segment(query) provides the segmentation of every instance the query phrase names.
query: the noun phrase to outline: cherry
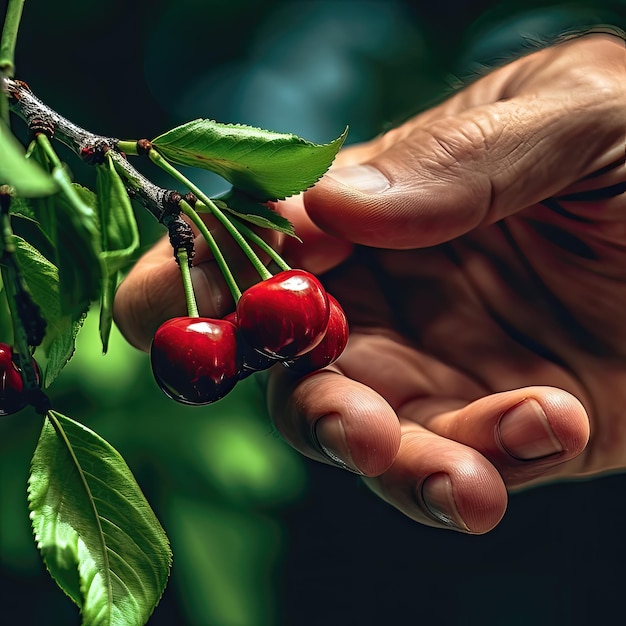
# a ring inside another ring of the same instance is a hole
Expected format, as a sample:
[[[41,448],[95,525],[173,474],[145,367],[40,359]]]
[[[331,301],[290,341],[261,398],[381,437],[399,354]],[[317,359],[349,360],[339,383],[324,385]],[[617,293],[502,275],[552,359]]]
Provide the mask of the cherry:
[[[237,333],[235,325],[226,320],[197,317],[177,317],[167,321],[158,328],[151,345],[150,356],[153,373],[157,383],[167,396],[183,404],[198,405],[208,404],[219,400],[232,390],[238,380],[240,369],[240,359],[237,348]]]
[[[346,347],[349,335],[349,329],[346,315],[339,303],[331,294],[327,294],[330,309],[329,320],[326,332],[321,342],[312,350],[293,360],[285,363],[290,369],[300,374],[306,374],[330,365],[338,358]]]
[[[248,288],[239,299],[236,309],[238,324],[244,340],[256,350],[276,359],[291,359],[312,350],[322,339],[328,323],[329,307],[326,291],[314,275],[303,270],[292,269],[280,272],[273,276]]]
[[[239,377],[243,379],[255,372],[265,370],[277,363],[277,359],[257,351],[246,342],[238,328],[238,333],[237,342],[242,365]],[[234,311],[225,316],[223,319],[231,322],[238,327],[238,321],[236,311]]]
[[[24,389],[21,371],[16,362],[15,355],[11,346],[5,343],[0,343],[0,416],[13,414],[24,408],[28,403],[28,397]],[[32,362],[38,380],[39,378],[39,370],[33,358]]]

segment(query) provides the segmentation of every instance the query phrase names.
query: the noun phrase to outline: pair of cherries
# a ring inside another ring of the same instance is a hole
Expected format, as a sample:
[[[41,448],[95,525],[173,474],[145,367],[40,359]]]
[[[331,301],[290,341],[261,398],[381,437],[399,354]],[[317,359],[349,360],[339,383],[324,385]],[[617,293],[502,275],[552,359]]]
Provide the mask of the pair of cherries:
[[[345,313],[335,298],[327,292],[315,276],[303,270],[291,269],[281,272],[248,288],[239,298],[235,311],[222,319],[195,317],[179,317],[168,320],[158,328],[151,345],[150,356],[153,373],[157,383],[166,395],[181,403],[195,405],[209,404],[222,398],[233,389],[237,382],[255,371],[266,369],[277,363],[281,363],[299,374],[306,374],[331,364],[343,351],[348,341],[348,326]]]
[[[16,356],[12,347],[5,343],[0,343],[0,416],[13,414],[26,407],[29,402],[29,398],[24,387],[21,371],[17,363]],[[39,376],[39,370],[37,365],[33,359],[33,365],[38,378]]]

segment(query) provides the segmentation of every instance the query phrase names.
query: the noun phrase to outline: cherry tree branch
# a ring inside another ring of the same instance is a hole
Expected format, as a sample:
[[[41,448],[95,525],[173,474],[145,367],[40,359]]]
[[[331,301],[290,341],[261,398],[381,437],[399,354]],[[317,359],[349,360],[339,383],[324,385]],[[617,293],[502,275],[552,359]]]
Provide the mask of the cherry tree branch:
[[[110,151],[116,168],[125,181],[129,195],[150,212],[161,223],[166,215],[179,212],[177,201],[181,197],[177,192],[160,187],[153,183],[134,167],[129,162],[118,146],[118,139],[95,134],[77,125],[55,111],[39,99],[23,81],[6,78],[5,85],[9,98],[10,109],[28,124],[30,130],[34,133],[42,132],[66,145],[85,162],[93,166],[103,162],[105,153]]]

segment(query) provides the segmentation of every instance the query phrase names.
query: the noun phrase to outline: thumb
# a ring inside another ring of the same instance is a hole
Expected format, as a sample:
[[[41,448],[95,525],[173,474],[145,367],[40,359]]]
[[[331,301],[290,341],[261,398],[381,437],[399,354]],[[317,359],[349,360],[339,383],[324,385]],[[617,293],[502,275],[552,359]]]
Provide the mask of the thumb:
[[[364,147],[355,148],[355,154],[340,161],[351,165],[334,167],[304,197],[306,210],[314,222],[328,233],[365,245],[400,249],[435,245],[463,234],[481,225],[492,223],[558,193],[573,182],[611,163],[623,137],[623,123],[611,98],[587,93],[576,101],[558,94],[547,97],[520,97],[472,108],[462,113],[420,123],[419,117]],[[588,140],[589,131],[593,133],[593,141]]]

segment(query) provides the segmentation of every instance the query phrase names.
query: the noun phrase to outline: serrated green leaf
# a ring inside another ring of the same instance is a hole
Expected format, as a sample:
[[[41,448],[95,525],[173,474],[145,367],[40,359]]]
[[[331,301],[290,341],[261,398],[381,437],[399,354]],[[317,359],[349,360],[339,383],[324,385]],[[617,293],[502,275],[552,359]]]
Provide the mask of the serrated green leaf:
[[[58,187],[52,177],[48,174],[35,162],[25,158],[25,151],[4,122],[0,120],[0,183],[13,187],[18,195],[26,197],[34,197],[50,195],[58,191]]]
[[[121,278],[120,271],[130,263],[139,246],[139,233],[131,202],[123,181],[115,167],[110,155],[103,164],[97,168],[97,202],[101,236],[103,269],[103,280],[100,291],[100,331],[103,353],[107,351],[113,316],[112,311],[114,293]]]
[[[11,202],[9,213],[12,215],[29,220],[34,222],[38,222],[33,204],[33,203],[30,199],[19,197],[14,197]]]
[[[75,347],[75,339],[84,321],[85,313],[80,312],[74,316],[68,315],[62,311],[60,297],[58,268],[21,237],[15,236],[16,256],[21,272],[32,296],[46,321],[46,333],[40,349],[43,353],[45,360],[39,359],[43,365],[43,387],[49,387],[72,357]]]
[[[249,222],[260,227],[273,229],[291,236],[295,236],[294,228],[291,222],[265,204],[255,201],[249,197],[234,190],[232,190],[214,199],[215,204],[222,210],[230,213],[242,220]],[[200,213],[205,210],[211,212],[209,208],[198,202],[195,207]]]
[[[292,134],[282,134],[242,125],[221,124],[209,119],[197,119],[169,131],[154,139],[152,143],[165,158],[178,164],[206,169],[219,174],[238,188],[260,201],[281,199],[301,192],[316,183],[330,166],[347,135],[347,129],[335,140],[327,144],[315,144]]]
[[[32,523],[35,538],[49,572],[71,599],[81,608],[83,626],[144,626],[159,600],[167,582],[171,560],[171,553],[166,535],[121,455],[101,437],[84,426],[52,410],[47,415],[33,459],[28,489]]]

